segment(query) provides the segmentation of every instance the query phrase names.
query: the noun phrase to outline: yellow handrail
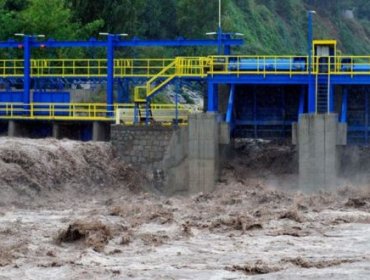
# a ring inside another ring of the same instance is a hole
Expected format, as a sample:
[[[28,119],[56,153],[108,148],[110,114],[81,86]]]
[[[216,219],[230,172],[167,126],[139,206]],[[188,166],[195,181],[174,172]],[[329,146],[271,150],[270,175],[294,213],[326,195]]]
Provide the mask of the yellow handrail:
[[[266,75],[289,74],[290,76],[297,75],[304,75],[308,73],[307,65],[308,61],[308,56],[294,56],[290,55],[284,56],[264,55],[266,56],[252,55],[246,55],[242,56],[220,56],[198,57],[181,57],[174,59],[115,59],[114,64],[114,77],[140,77],[151,78],[155,77],[168,78],[175,73],[179,76],[190,76],[203,77],[206,75],[220,75],[233,74],[238,75],[257,74]],[[107,59],[31,59],[31,77],[105,77],[107,74]],[[330,62],[331,66],[330,73],[337,75],[370,75],[370,56],[342,56],[330,56]],[[2,59],[0,62],[0,77],[21,77],[24,73],[24,64],[22,59]],[[318,57],[312,57],[314,73],[317,71],[318,63]],[[173,67],[173,71],[168,71],[171,64]],[[176,66],[172,65],[176,60]]]
[[[119,110],[134,110],[135,106],[134,104],[122,104],[118,103],[113,105],[113,108],[109,111],[106,103],[32,103],[28,104],[20,103],[0,103],[0,119],[11,119],[34,120],[50,120],[73,121],[109,121],[111,122],[115,120],[115,116]],[[156,104],[151,106],[151,111],[156,122],[172,122],[176,115],[176,105],[172,104]],[[180,104],[177,108],[177,113],[182,116],[183,121],[185,121],[184,113],[187,112],[186,117],[190,111]]]

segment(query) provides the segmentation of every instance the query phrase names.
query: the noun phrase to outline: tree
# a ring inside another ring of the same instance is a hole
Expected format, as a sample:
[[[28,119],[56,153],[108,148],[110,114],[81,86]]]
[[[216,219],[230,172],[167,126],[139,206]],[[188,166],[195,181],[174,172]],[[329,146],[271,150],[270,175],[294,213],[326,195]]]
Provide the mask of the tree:
[[[218,15],[218,1],[200,0],[182,0],[178,2],[177,10],[178,8],[178,19],[177,21],[179,33],[187,37],[200,37],[204,36],[204,32],[215,31],[217,27]]]
[[[17,12],[17,10],[13,10],[9,8],[16,4],[11,2],[13,1],[0,0],[0,37],[1,40],[6,40],[20,30],[21,26],[21,21]]]
[[[29,34],[44,34],[49,37],[53,37],[56,39],[75,39],[76,31],[80,28],[79,24],[71,22],[72,14],[70,10],[64,6],[64,1],[56,0],[31,0],[29,7],[21,12],[20,16],[23,23],[23,28],[22,32]]]
[[[164,1],[160,0],[154,0],[150,1],[146,1],[141,13],[139,13],[140,33],[146,38],[152,39],[156,39],[173,38],[177,36],[177,29],[176,24],[177,16],[176,5],[174,0],[168,0]]]

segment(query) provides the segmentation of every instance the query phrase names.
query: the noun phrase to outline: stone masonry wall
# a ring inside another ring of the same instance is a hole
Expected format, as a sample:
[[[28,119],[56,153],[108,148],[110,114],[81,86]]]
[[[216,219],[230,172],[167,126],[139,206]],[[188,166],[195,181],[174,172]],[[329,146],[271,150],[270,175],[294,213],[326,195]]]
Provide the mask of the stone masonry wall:
[[[138,166],[145,167],[153,167],[153,165],[162,161],[172,136],[173,132],[173,128],[169,127],[159,127],[134,126],[130,127],[121,125],[111,125],[111,142],[117,150],[121,159],[128,163]]]
[[[219,174],[219,144],[228,144],[219,137],[220,126],[216,114],[210,113],[202,114],[189,115],[189,126],[177,128],[167,127],[137,126],[111,125],[111,142],[118,152],[122,160],[137,166],[150,177],[151,186],[154,191],[169,195],[183,193],[196,193],[201,192],[208,193],[214,190]]]

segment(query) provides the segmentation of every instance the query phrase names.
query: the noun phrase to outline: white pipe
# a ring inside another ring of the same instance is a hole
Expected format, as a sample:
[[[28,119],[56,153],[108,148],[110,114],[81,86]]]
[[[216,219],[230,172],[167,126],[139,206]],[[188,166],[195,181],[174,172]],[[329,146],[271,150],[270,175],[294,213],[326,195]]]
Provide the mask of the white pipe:
[[[221,16],[222,5],[221,0],[219,0],[219,28],[221,28],[221,23],[222,25],[221,18],[222,14]]]

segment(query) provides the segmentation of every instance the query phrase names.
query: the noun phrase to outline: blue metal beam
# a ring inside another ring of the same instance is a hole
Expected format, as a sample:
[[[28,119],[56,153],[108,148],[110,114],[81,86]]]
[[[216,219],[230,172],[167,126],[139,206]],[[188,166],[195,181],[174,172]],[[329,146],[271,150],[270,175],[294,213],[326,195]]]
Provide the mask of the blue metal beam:
[[[211,46],[219,46],[220,44],[227,47],[234,46],[239,46],[244,44],[244,40],[238,39],[224,38],[220,40],[216,39],[193,39],[195,40],[182,39],[182,38],[174,40],[143,40],[135,38],[131,40],[118,40],[114,42],[114,47],[191,47],[198,46],[202,47]],[[35,48],[47,47],[48,48],[63,48],[86,47],[108,47],[108,41],[102,41],[94,39],[91,39],[87,41],[58,41],[51,39],[43,42],[39,41],[35,41],[31,43],[31,46]],[[0,48],[16,48],[21,46],[23,47],[22,43],[14,41],[10,41],[6,42],[0,42]]]
[[[283,75],[284,74],[274,75],[276,74],[263,76],[262,74],[249,74],[243,75],[239,74],[225,75],[218,75],[216,74],[212,76],[212,81],[216,83],[223,84],[245,84],[268,85],[308,85],[308,78],[307,80],[308,75],[296,75],[290,76],[289,74]]]
[[[364,74],[360,74],[362,75],[352,75],[354,76],[348,75],[331,75],[331,84],[336,85],[370,85],[370,75]]]
[[[22,46],[22,43],[18,42],[14,40],[9,40],[6,42],[0,42],[0,48],[17,48]]]
[[[130,41],[121,41],[117,42],[117,47],[185,47],[190,46],[188,47],[195,46],[219,46],[219,40],[206,39],[190,40],[183,39],[171,40],[142,40],[134,39]],[[225,46],[239,46],[244,44],[244,40],[240,39],[222,39],[221,44]]]

